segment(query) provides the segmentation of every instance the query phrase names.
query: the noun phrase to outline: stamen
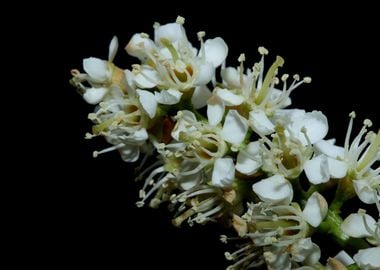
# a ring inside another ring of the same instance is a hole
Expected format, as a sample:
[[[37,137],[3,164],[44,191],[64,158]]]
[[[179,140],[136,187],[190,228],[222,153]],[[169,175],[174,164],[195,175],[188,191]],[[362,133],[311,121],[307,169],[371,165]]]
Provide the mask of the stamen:
[[[99,154],[101,154],[113,151],[121,148],[125,146],[125,144],[124,143],[120,143],[120,144],[113,146],[107,148],[100,151],[95,151],[93,152],[93,156],[94,158],[98,157]]]

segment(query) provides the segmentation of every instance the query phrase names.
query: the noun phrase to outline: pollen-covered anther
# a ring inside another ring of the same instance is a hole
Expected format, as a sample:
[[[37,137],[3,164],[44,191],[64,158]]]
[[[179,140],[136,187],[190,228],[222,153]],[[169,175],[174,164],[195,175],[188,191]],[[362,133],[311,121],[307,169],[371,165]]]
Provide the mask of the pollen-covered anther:
[[[363,123],[365,126],[370,127],[371,127],[373,123],[372,122],[370,119],[365,119]]]
[[[286,82],[289,77],[289,74],[283,74],[281,77],[281,81],[284,82]]]
[[[160,23],[156,22],[154,22],[153,27],[154,29],[158,29],[156,28],[160,27]]]
[[[303,80],[304,83],[311,83],[312,79],[311,77],[304,77]]]
[[[234,260],[234,256],[231,256],[233,255],[229,252],[226,252],[224,253],[226,260],[232,261],[230,260]]]
[[[178,16],[176,19],[176,23],[182,25],[185,23],[185,18],[181,16]]]
[[[258,52],[262,55],[267,55],[269,52],[265,47],[261,46],[259,47],[258,48]]]
[[[149,38],[149,34],[142,32],[141,31],[140,36],[141,38],[145,38],[148,39]]]
[[[199,31],[197,34],[198,39],[200,42],[203,38],[203,36],[204,38],[206,34],[205,31]]]
[[[246,60],[245,55],[243,52],[241,55],[240,53],[240,57],[239,55],[238,60],[240,63],[245,61]]]
[[[293,78],[295,81],[299,81],[300,80],[300,76],[298,74],[294,74],[293,77]]]
[[[356,118],[356,112],[354,111],[352,111],[349,115],[350,118]]]

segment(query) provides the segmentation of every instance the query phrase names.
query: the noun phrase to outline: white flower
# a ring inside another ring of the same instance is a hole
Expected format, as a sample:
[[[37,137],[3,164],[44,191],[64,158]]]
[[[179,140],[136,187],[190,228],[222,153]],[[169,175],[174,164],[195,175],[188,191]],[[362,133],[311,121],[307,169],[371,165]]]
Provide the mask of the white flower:
[[[93,57],[87,58],[83,60],[83,68],[86,74],[81,74],[76,70],[72,70],[73,82],[83,93],[83,97],[86,102],[90,104],[97,104],[106,99],[112,88],[118,87],[121,91],[125,91],[127,87],[126,77],[124,71],[114,65],[112,62],[116,54],[118,47],[118,41],[116,36],[114,36],[110,43],[109,50],[108,61]],[[92,87],[87,87],[82,83],[86,80]]]
[[[356,193],[361,201],[368,204],[378,203],[380,199],[380,167],[372,170],[372,166],[380,159],[380,131],[376,134],[366,129],[372,125],[370,120],[366,119],[362,128],[359,133],[350,144],[350,138],[355,114],[353,111],[350,115],[350,120],[348,129],[345,140],[344,147],[335,146],[331,141],[319,141],[313,146],[318,155],[305,164],[305,171],[309,181],[315,184],[326,182],[331,178],[341,178],[348,176],[352,181]],[[362,140],[364,135],[364,142]]]
[[[248,124],[247,124],[245,119],[235,110],[230,110],[227,114],[223,126],[221,133],[221,137],[226,141],[234,145],[239,146],[243,141],[245,137],[248,130]]]
[[[253,190],[259,197],[262,201],[277,204],[282,204],[287,205],[292,201],[293,197],[293,190],[291,185],[289,181],[285,179],[282,175],[275,175],[268,178],[262,180],[252,185]]]
[[[208,100],[208,113],[214,115],[215,121],[212,121],[214,125],[218,124],[221,120],[226,107],[237,106],[243,107],[249,117],[249,124],[254,131],[261,135],[266,135],[274,132],[274,126],[270,119],[276,110],[286,107],[291,103],[289,97],[290,93],[301,84],[304,82],[310,82],[310,78],[304,78],[300,83],[298,74],[294,77],[294,81],[288,89],[286,83],[288,75],[282,77],[284,85],[282,90],[275,89],[274,85],[278,83],[276,76],[278,68],[282,66],[284,62],[283,58],[278,56],[267,72],[264,79],[264,55],[268,53],[265,48],[260,47],[259,51],[262,56],[261,61],[254,66],[251,70],[247,70],[247,74],[244,74],[244,68],[243,63],[245,60],[245,54],[239,56],[240,67],[236,69],[229,67],[222,70],[221,74],[224,84],[213,92],[213,97]]]
[[[262,142],[263,158],[263,164],[262,168],[263,170],[272,174],[283,174],[286,178],[291,179],[297,178],[301,173],[303,171],[305,162],[309,159],[312,154],[312,149],[311,145],[304,146],[299,139],[295,137],[293,132],[291,132],[289,128],[279,121],[275,128],[277,132],[271,135],[273,141],[270,141],[267,137],[263,136],[259,141]],[[302,128],[301,132],[306,138],[306,131]]]
[[[193,91],[195,87],[197,94],[191,98],[196,107],[205,106],[204,98],[209,96],[210,92],[205,85],[213,79],[215,72],[215,68],[222,64],[227,56],[228,48],[222,38],[216,38],[203,42],[204,32],[199,32],[198,37],[201,43],[201,47],[198,54],[196,49],[189,43],[183,26],[184,20],[182,17],[178,17],[176,23],[170,23],[161,26],[157,24],[155,26],[154,41],[150,39],[146,34],[135,34],[127,45],[126,49],[129,54],[137,57],[144,62],[140,65],[134,65],[134,69],[136,84],[143,89],[156,88],[162,91],[170,89],[183,92]]]
[[[357,265],[363,270],[375,270],[380,269],[380,247],[374,247],[370,248],[360,250],[356,255],[355,253],[354,257],[353,257]]]
[[[376,222],[370,215],[366,214],[365,210],[359,210],[358,213],[351,214],[342,222],[341,228],[343,232],[352,237],[359,238],[363,238],[364,236],[367,240],[375,245],[380,245],[380,219]]]

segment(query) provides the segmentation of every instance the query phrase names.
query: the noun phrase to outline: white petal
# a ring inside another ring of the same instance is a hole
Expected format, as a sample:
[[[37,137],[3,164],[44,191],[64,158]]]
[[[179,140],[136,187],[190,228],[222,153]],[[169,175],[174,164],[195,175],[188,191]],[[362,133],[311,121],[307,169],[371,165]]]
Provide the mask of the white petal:
[[[240,86],[240,72],[235,68],[231,67],[227,67],[221,71],[221,76],[223,80],[229,87],[234,88],[239,88]]]
[[[234,179],[235,175],[235,167],[232,159],[230,158],[218,158],[220,159],[216,159],[213,170],[212,175],[212,183],[214,186],[221,187],[230,187]]]
[[[322,140],[317,142],[314,145],[315,149],[320,153],[322,153],[328,156],[336,159],[337,158],[343,159],[344,157],[344,148],[342,147],[336,146],[331,143],[331,141]]]
[[[202,179],[202,173],[201,168],[199,166],[199,163],[185,160],[181,165],[180,170],[181,173],[179,174],[178,179],[179,184],[183,190],[188,190],[192,188],[200,183]],[[193,173],[188,173],[186,172],[190,172],[193,171]],[[198,167],[200,168],[199,170],[196,170]]]
[[[312,226],[317,228],[326,216],[328,210],[328,206],[327,202],[323,196],[317,192],[314,192],[309,198],[303,211],[303,216],[306,221]]]
[[[180,101],[182,94],[181,92],[175,89],[169,89],[167,90],[163,90],[159,92],[155,92],[155,97],[158,103],[162,104],[171,105],[176,104]]]
[[[118,49],[118,40],[116,36],[114,36],[111,41],[109,47],[108,61],[110,62],[114,62],[113,61]]]
[[[97,104],[102,101],[108,90],[109,89],[101,87],[99,88],[92,88],[86,89],[85,93],[83,95],[84,100],[88,103],[91,104]]]
[[[167,39],[173,43],[173,42],[178,41],[186,41],[187,43],[187,39],[184,27],[181,25],[177,23],[170,23],[157,27],[154,31],[154,40],[156,43],[160,43],[161,39],[163,38]]]
[[[216,67],[217,67],[222,64],[225,60],[227,56],[228,52],[228,47],[227,45],[222,38],[218,37],[217,38],[211,39],[206,40],[205,45],[204,43],[205,55],[206,61],[211,63]]]
[[[183,111],[181,111],[182,116],[177,122],[171,133],[171,136],[178,141],[180,136],[181,131],[182,132],[184,132],[188,133],[193,131],[197,129],[194,127],[194,123],[198,121],[197,120],[193,112],[186,110]]]
[[[140,152],[139,147],[140,146],[129,144],[127,145],[121,149],[120,150],[121,158],[126,162],[135,162],[139,157]]]
[[[257,172],[258,170],[262,165],[261,154],[261,150],[260,143],[256,141],[257,142],[250,142],[245,149],[241,150],[238,155],[237,158],[236,170],[243,174],[247,175],[251,175]]]
[[[156,103],[155,96],[150,92],[145,90],[141,90],[139,89],[135,91],[138,93],[139,97],[140,104],[141,104],[144,110],[149,116],[150,118],[154,118],[157,108],[157,101]]]
[[[347,175],[348,167],[347,163],[333,158],[328,157],[327,159],[328,161],[328,167],[330,175],[333,178],[338,178],[336,179],[342,178]]]
[[[134,34],[129,42],[125,48],[125,49],[129,55],[134,56],[140,59],[140,60],[144,59],[147,55],[147,51],[148,52],[152,51],[155,47],[155,45],[153,41],[139,33],[138,34]]]
[[[236,106],[242,104],[244,101],[244,97],[240,95],[233,94],[232,92],[227,89],[216,88],[218,89],[214,90],[216,95],[221,98],[226,106]]]
[[[304,238],[297,241],[293,244],[291,245],[291,249],[290,249],[293,260],[297,262],[303,262],[309,254],[313,246],[313,242],[312,242],[310,237],[306,238]]]
[[[150,67],[144,66],[141,70],[135,77],[135,82],[138,87],[142,88],[147,89],[155,87],[158,84],[159,80],[158,72]]]
[[[207,101],[211,96],[211,92],[208,88],[208,87],[204,85],[205,86],[197,86],[194,91],[191,100],[192,104],[196,110],[202,108],[207,105]]]
[[[207,114],[209,123],[211,126],[215,126],[220,123],[223,117],[225,109],[224,103],[222,100],[222,99],[215,95],[213,95],[208,99],[207,104],[208,104],[207,109]]]
[[[350,214],[343,222],[340,228],[344,231],[343,232],[352,237],[359,238],[366,237],[370,237],[375,230],[376,226],[376,222],[370,215],[363,213],[356,213],[354,214]]]
[[[369,181],[365,180],[353,180],[353,186],[355,190],[356,193],[361,201],[367,204],[373,204],[380,200],[380,196],[376,195],[375,191],[369,183]]]
[[[108,65],[107,61],[102,60],[98,58],[91,57],[83,60],[83,67],[85,72],[90,76],[92,81],[99,82],[103,82],[107,81],[109,77],[107,64]]]
[[[358,251],[358,253],[354,255],[354,259],[358,266],[363,270],[376,270],[380,269],[380,247],[373,247],[371,248],[363,249]]]
[[[270,202],[280,204],[288,204],[292,201],[293,195],[293,190],[290,182],[285,179],[282,175],[274,175],[274,176],[264,179],[252,185],[253,190],[259,197],[262,201],[266,202]]]
[[[195,86],[199,86],[207,84],[213,77],[215,73],[215,69],[213,65],[210,63],[205,63],[200,65],[199,64],[199,69],[198,69],[194,83]]]
[[[267,269],[270,270],[275,270],[279,269],[284,270],[290,270],[291,268],[291,262],[289,254],[286,252],[282,252],[284,251],[280,249],[282,248],[275,248],[271,247],[270,251],[265,251],[263,255],[264,255],[264,258],[267,265]]]
[[[328,161],[326,156],[324,155],[320,155],[316,157],[315,157],[310,160],[306,161],[304,165],[304,170],[306,175],[308,179],[312,184],[316,184],[325,183],[329,181],[330,177],[328,167]]]
[[[344,266],[347,266],[355,263],[355,262],[351,257],[351,256],[347,254],[344,250],[341,251],[333,258],[336,259],[341,262]]]
[[[254,110],[249,112],[249,121],[253,130],[259,134],[266,135],[270,134],[274,132],[274,126],[273,124],[262,110]]]
[[[306,258],[304,263],[308,265],[313,266],[318,262],[321,256],[321,251],[319,247],[319,246],[314,243],[312,244],[312,248],[308,257]]]
[[[328,131],[328,122],[326,116],[322,112],[318,111],[314,111],[310,113],[306,113],[303,117],[296,117],[291,121],[293,122],[290,127],[294,134],[303,144],[303,145],[307,145],[308,143],[304,135],[300,130],[304,127],[306,128],[306,132],[309,138],[311,143],[313,144],[319,141],[325,137]]]
[[[241,144],[245,137],[248,129],[248,125],[246,119],[245,119],[239,115],[239,113],[235,110],[231,110],[227,113],[221,133],[221,137],[226,141],[232,144],[239,145]]]
[[[142,128],[136,131],[128,137],[131,142],[135,142],[139,143],[144,142],[148,139],[148,134],[145,128]]]
[[[270,100],[275,101],[283,94],[283,91],[281,90],[279,90],[275,88],[274,87],[271,91],[270,96]],[[288,97],[284,100],[286,101],[283,101],[281,106],[283,107],[287,107],[287,106],[291,105],[292,102],[290,98]]]

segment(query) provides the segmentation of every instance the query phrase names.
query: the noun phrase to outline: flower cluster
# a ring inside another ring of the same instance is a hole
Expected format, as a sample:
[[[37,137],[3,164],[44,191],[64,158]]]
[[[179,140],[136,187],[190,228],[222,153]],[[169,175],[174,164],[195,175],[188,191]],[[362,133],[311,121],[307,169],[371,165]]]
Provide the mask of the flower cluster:
[[[195,223],[220,222],[235,229],[237,237],[220,236],[223,243],[233,239],[240,243],[237,251],[225,253],[231,264],[227,269],[247,269],[263,266],[273,269],[380,269],[380,219],[375,212],[380,212],[380,132],[370,131],[371,121],[366,119],[358,134],[351,134],[356,113],[351,112],[344,146],[335,145],[335,139],[326,139],[329,121],[321,111],[308,112],[298,109],[286,109],[291,103],[290,94],[302,84],[311,82],[311,78],[297,75],[279,74],[285,60],[278,55],[268,69],[266,62],[267,49],[259,47],[260,60],[250,68],[245,67],[245,54],[240,54],[237,67],[226,67],[228,47],[221,37],[206,39],[206,32],[198,32],[199,48],[194,47],[188,40],[184,26],[184,18],[178,17],[176,22],[163,25],[155,23],[153,40],[145,33],[134,34],[124,49],[128,54],[137,58],[139,63],[126,70],[112,63],[118,48],[117,37],[112,39],[107,60],[91,57],[83,60],[84,73],[73,69],[71,82],[79,90],[85,101],[96,106],[88,118],[94,122],[92,133],[85,134],[87,139],[102,135],[112,146],[94,153],[94,157],[118,149],[123,160],[130,163],[141,159],[137,179],[143,181],[137,205],[156,207],[164,203],[174,211],[173,224],[178,227],[186,221],[190,226]],[[315,242],[315,235],[325,234],[341,246],[342,251],[325,261],[320,261],[321,249]],[[369,207],[367,211],[359,208],[347,216],[341,216],[341,209],[345,202],[355,197]],[[335,191],[335,196],[325,196],[330,190]]]

